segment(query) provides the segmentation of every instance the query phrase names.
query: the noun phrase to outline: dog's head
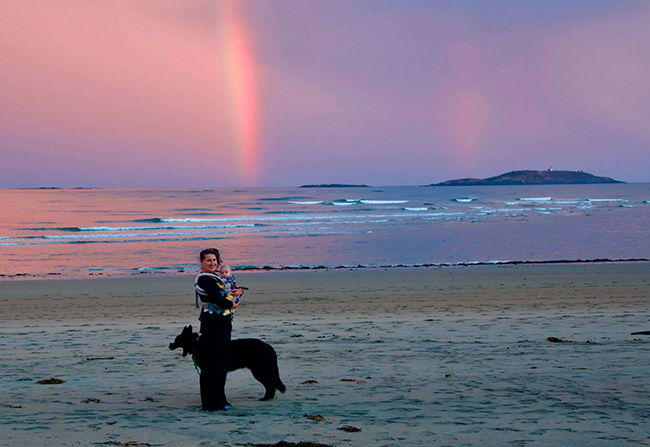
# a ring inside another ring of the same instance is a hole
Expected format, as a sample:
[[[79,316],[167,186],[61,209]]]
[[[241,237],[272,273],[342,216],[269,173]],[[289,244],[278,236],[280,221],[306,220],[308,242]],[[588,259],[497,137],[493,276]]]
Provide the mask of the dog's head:
[[[193,332],[191,324],[190,326],[185,326],[181,333],[175,338],[174,342],[170,343],[169,349],[174,350],[178,348],[182,348],[183,350],[182,356],[185,357],[189,353],[193,353],[195,346],[197,338]]]

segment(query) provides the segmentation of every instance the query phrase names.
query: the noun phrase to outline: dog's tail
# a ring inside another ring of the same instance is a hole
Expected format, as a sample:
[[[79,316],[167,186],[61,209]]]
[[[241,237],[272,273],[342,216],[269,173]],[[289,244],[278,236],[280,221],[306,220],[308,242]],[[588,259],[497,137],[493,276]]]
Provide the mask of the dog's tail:
[[[277,383],[276,387],[281,393],[285,393],[286,389],[285,385],[283,383],[279,377],[277,379]]]

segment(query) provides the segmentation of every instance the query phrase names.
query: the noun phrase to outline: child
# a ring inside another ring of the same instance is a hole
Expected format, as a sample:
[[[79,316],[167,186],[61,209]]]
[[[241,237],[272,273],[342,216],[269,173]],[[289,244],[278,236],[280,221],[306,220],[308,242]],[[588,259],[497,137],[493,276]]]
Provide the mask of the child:
[[[227,265],[222,265],[219,270],[219,274],[224,283],[225,289],[229,294],[234,296],[233,302],[238,302],[243,292],[242,288],[238,287],[235,280],[231,267]]]

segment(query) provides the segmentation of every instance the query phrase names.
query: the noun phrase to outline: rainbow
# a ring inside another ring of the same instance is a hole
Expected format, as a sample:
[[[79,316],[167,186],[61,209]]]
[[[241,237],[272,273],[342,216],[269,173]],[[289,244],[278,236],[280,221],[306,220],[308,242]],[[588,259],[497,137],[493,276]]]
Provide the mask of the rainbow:
[[[239,6],[239,0],[228,0],[223,3],[224,8],[223,23],[227,77],[229,82],[235,122],[237,144],[240,155],[239,161],[241,174],[244,180],[250,183],[254,183],[257,177],[260,142],[260,136],[258,67],[252,44],[252,37]]]

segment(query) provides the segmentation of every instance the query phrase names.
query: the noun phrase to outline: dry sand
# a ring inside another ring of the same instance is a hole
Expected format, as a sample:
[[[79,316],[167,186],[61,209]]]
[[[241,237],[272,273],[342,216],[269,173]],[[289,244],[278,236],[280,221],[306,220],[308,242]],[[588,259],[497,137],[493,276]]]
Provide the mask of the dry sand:
[[[191,360],[166,347],[186,324],[197,324],[191,277],[149,277],[109,279],[0,282],[0,406],[0,446],[123,445],[196,446],[234,446],[306,441],[339,446],[587,446],[650,445],[650,336],[631,336],[630,332],[650,330],[650,263],[479,266],[471,267],[238,273],[239,283],[250,287],[234,321],[233,338],[258,337],[273,345],[278,353],[280,372],[288,391],[269,402],[258,402],[264,390],[246,369],[229,374],[226,392],[235,409],[225,412],[200,412],[198,377]],[[53,377],[66,382],[44,386],[36,382]],[[358,433],[339,430],[342,426],[358,427]],[[551,343],[547,338],[556,337],[572,343]]]

